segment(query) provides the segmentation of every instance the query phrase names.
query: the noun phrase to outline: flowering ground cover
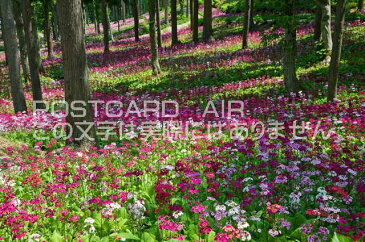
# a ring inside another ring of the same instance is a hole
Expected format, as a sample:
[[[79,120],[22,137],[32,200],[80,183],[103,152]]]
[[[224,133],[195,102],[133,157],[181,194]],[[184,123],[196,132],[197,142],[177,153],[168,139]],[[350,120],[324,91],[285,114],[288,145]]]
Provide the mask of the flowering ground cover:
[[[251,49],[240,50],[241,16],[224,14],[216,10],[214,23],[217,39],[210,43],[191,44],[191,30],[184,25],[179,28],[180,45],[169,47],[170,31],[163,33],[164,46],[160,49],[161,63],[164,73],[157,78],[153,76],[149,68],[148,36],[143,36],[138,44],[133,41],[131,30],[133,22],[129,19],[118,33],[116,24],[112,24],[116,38],[107,57],[102,54],[101,38],[95,35],[91,26],[87,30],[89,41],[87,47],[93,100],[130,102],[134,100],[139,108],[145,100],[174,100],[180,105],[179,116],[165,119],[152,115],[142,116],[134,115],[115,119],[105,116],[105,105],[101,105],[95,122],[120,121],[138,126],[145,122],[184,122],[195,122],[185,134],[179,133],[157,140],[143,136],[141,130],[137,130],[135,137],[110,136],[108,140],[99,140],[102,148],[90,147],[84,150],[76,150],[51,137],[53,125],[64,121],[62,113],[12,114],[6,83],[1,82],[0,134],[6,139],[23,143],[15,145],[4,142],[0,145],[0,240],[9,241],[147,241],[363,241],[365,237],[365,72],[364,45],[365,16],[348,17],[340,75],[339,101],[330,104],[325,101],[327,67],[323,66],[311,38],[313,29],[307,13],[300,14],[302,22],[298,30],[299,47],[298,72],[311,91],[284,96],[278,39],[282,36],[281,28],[250,33]],[[62,78],[60,53],[56,46],[56,56],[51,60],[43,60],[45,71],[42,77],[45,100],[63,100]],[[225,100],[241,100],[244,105],[244,115],[229,117]],[[202,115],[210,99],[222,115]],[[282,128],[278,134],[273,131],[273,127],[280,124]],[[238,139],[231,139],[232,127],[238,127],[234,133]],[[31,97],[27,86],[27,102],[31,107]],[[42,142],[34,138],[34,134],[47,138]],[[275,18],[269,15],[262,15],[263,20]]]

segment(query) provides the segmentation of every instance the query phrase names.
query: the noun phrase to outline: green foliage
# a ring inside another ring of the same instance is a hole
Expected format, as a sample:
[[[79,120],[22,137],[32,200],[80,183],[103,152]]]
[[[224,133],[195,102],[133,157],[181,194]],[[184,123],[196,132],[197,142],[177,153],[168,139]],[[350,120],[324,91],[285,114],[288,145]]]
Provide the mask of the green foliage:
[[[239,13],[244,11],[245,4],[245,0],[214,0],[214,5],[224,12],[229,13]],[[282,1],[278,0],[261,0],[259,1],[254,1],[253,5],[255,11],[280,11],[282,10],[281,5]],[[296,7],[299,9],[310,9],[314,8],[315,5],[314,1],[297,1],[297,3]]]
[[[332,238],[332,242],[350,242],[354,241],[352,239],[337,233],[334,233],[334,237]]]

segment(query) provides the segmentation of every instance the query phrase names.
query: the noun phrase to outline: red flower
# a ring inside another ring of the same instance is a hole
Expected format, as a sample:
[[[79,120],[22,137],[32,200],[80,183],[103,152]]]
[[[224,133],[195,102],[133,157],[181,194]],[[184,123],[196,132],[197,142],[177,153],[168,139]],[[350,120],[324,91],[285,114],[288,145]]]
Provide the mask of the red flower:
[[[314,209],[307,209],[306,212],[307,215],[316,216],[318,216],[322,213],[318,210],[316,209],[312,210]]]

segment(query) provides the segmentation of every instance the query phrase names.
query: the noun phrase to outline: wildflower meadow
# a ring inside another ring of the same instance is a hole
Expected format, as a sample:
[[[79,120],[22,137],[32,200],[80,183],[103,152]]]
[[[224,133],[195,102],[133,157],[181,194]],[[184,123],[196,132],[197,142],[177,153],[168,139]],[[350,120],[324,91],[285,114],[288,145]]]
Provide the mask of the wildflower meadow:
[[[102,242],[113,241],[197,241],[319,242],[323,241],[336,242],[365,241],[365,13],[358,0],[328,0],[329,5],[315,1],[207,0],[201,1],[151,0],[129,1],[95,0],[19,1],[1,0],[0,70],[0,241]]]

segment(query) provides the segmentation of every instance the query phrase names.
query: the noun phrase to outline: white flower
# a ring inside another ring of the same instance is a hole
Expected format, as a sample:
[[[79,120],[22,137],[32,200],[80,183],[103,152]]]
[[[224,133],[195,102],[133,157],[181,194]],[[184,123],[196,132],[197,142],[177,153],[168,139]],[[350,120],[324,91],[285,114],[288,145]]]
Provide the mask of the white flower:
[[[280,234],[282,233],[278,230],[270,229],[269,232],[270,235],[274,237],[275,237]]]
[[[358,175],[357,174],[357,172],[351,169],[348,169],[348,172],[354,176]]]
[[[227,201],[226,200],[225,204],[230,207],[236,207],[238,204],[235,202],[231,200]]]
[[[225,212],[226,210],[226,209],[225,205],[217,205],[215,209],[217,213],[218,212]]]
[[[127,198],[128,200],[133,198],[134,197],[133,193],[130,192],[127,194]]]
[[[238,222],[237,227],[237,228],[242,230],[250,226],[249,225],[247,222],[248,221],[242,220]]]
[[[96,230],[94,226],[92,224],[89,229],[89,233],[95,233]]]
[[[128,207],[129,212],[131,213],[134,219],[142,219],[144,218],[144,214],[146,210],[146,208],[144,206],[144,201],[137,200],[134,204],[129,204]]]
[[[175,219],[176,219],[182,216],[183,214],[183,212],[181,211],[174,211],[173,214],[172,214]]]
[[[228,212],[228,216],[232,216],[240,213],[240,207],[238,206],[236,207],[231,208]]]
[[[89,217],[85,219],[84,222],[84,223],[89,224],[93,224],[95,221],[93,218]]]
[[[165,165],[167,166],[162,167],[162,169],[166,169],[172,171],[170,170],[174,170],[175,167],[171,165]]]
[[[120,209],[121,207],[121,205],[117,203],[113,203],[109,204],[106,206],[114,210],[115,209]]]
[[[245,231],[242,233],[245,234],[241,237],[242,241],[250,241],[251,239],[251,234],[249,232]]]
[[[41,235],[36,233],[29,236],[29,242],[38,241],[40,241]]]

